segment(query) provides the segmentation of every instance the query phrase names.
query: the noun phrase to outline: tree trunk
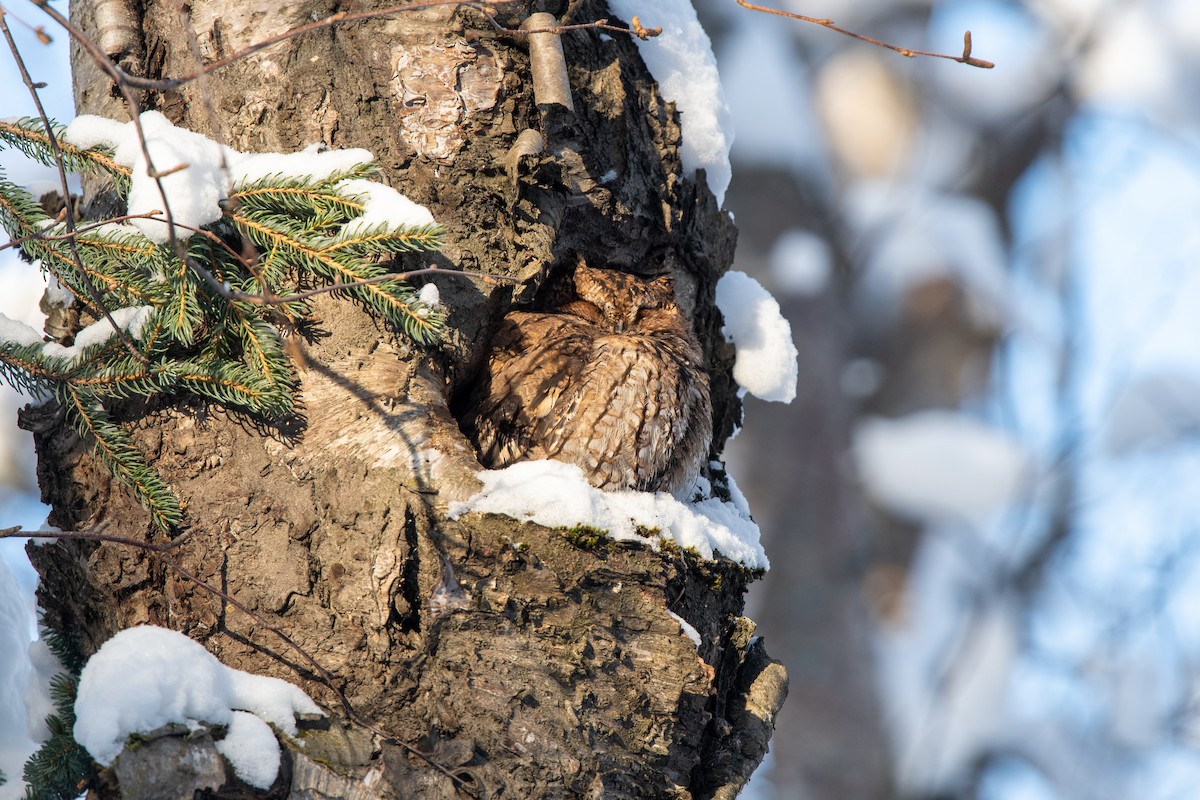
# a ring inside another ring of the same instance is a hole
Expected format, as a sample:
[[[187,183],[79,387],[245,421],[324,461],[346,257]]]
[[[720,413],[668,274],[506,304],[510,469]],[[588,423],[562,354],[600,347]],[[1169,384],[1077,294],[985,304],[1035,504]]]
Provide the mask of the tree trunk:
[[[762,757],[787,685],[740,610],[751,573],[727,561],[704,562],[688,554],[627,544],[589,543],[555,530],[498,517],[447,518],[447,505],[476,491],[478,465],[450,410],[449,398],[469,384],[492,331],[511,303],[529,300],[545,277],[577,256],[640,274],[671,272],[695,324],[712,378],[716,456],[741,413],[713,299],[715,282],[731,261],[736,232],[699,175],[684,175],[679,162],[679,117],[658,93],[630,39],[577,30],[562,35],[576,112],[535,106],[527,51],[512,37],[497,35],[478,12],[445,7],[323,28],[276,44],[182,89],[143,98],[175,122],[246,151],[292,151],[314,142],[372,150],[388,183],[429,208],[449,232],[441,253],[420,263],[520,278],[520,284],[495,286],[447,274],[435,279],[451,317],[446,342],[427,351],[406,345],[349,302],[317,300],[317,334],[300,341],[303,412],[290,426],[269,428],[227,409],[190,399],[117,408],[136,443],[187,506],[188,530],[170,561],[256,612],[249,617],[143,549],[65,540],[31,549],[47,625],[72,637],[88,654],[119,630],[145,622],[174,628],[200,641],[229,666],[296,681],[336,716],[326,728],[305,731],[272,795],[299,797],[733,797]],[[129,69],[153,78],[191,73],[197,52],[204,64],[336,11],[339,4],[196,0],[182,14],[176,2],[128,3],[138,32],[112,53]],[[24,413],[23,423],[35,431],[41,487],[56,526],[159,541],[143,511],[50,407]],[[107,79],[78,47],[74,59],[78,112],[129,118]],[[547,4],[565,24],[610,17],[602,1]],[[280,629],[331,674],[351,713],[308,661],[262,624]],[[520,132],[540,129],[547,143],[538,155],[510,155]],[[97,39],[93,2],[75,0],[71,19]],[[128,769],[116,772],[126,796],[149,795]],[[190,756],[141,747],[169,770]],[[690,621],[703,638],[696,649],[667,611]],[[499,20],[515,28],[531,9],[508,9]],[[101,798],[116,792],[109,780],[91,788]],[[247,791],[227,785],[217,797]],[[619,180],[599,182],[613,168]]]

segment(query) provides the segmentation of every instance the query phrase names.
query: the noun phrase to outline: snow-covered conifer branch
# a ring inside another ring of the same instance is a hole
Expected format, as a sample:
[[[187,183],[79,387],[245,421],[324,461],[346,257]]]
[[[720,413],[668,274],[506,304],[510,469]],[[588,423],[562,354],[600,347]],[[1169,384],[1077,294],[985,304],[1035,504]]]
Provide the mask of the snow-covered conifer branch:
[[[365,150],[269,154],[243,154],[171,125],[162,115],[150,111],[140,121],[145,140],[133,124],[83,117],[65,129],[51,123],[68,170],[107,174],[129,207],[127,224],[105,224],[72,231],[50,218],[28,191],[0,177],[0,223],[28,257],[73,294],[96,323],[77,333],[72,346],[43,341],[40,333],[0,319],[0,378],[23,390],[57,397],[74,427],[121,482],[130,487],[161,529],[182,523],[181,504],[103,405],[108,401],[186,393],[276,421],[293,412],[298,379],[276,323],[294,326],[312,316],[308,302],[294,293],[302,286],[326,286],[351,297],[420,344],[436,342],[444,329],[444,309],[426,302],[401,279],[391,279],[387,261],[399,254],[436,249],[442,232],[428,211],[372,178],[377,171]],[[56,161],[49,137],[40,120],[0,124],[0,146],[12,146],[46,164]],[[161,172],[149,177],[144,150],[155,150]],[[188,161],[171,164],[186,151]]]

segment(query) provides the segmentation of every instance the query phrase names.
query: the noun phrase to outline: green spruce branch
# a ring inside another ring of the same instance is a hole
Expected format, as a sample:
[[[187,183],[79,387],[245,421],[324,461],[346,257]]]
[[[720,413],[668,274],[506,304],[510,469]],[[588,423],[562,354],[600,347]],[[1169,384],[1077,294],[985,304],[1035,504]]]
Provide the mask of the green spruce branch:
[[[298,379],[275,321],[296,325],[312,317],[309,302],[298,295],[303,287],[337,287],[335,294],[354,299],[419,344],[435,343],[444,332],[444,311],[423,301],[402,279],[360,284],[389,274],[388,261],[398,254],[437,249],[443,231],[436,225],[383,225],[347,230],[347,225],[365,213],[367,203],[337,185],[343,180],[373,177],[374,165],[362,163],[323,179],[275,175],[236,186],[224,206],[224,217],[184,241],[183,259],[167,244],[157,244],[129,226],[105,225],[69,234],[62,222],[50,219],[30,192],[0,176],[0,224],[28,258],[68,289],[92,319],[124,309],[149,307],[135,327],[69,351],[23,336],[0,337],[0,378],[22,391],[58,400],[73,428],[88,442],[117,479],[132,490],[157,527],[170,531],[184,522],[181,504],[106,405],[116,401],[188,394],[278,422],[294,412]],[[122,197],[128,192],[131,172],[103,148],[83,149],[62,142],[62,127],[54,126],[68,171],[108,177]],[[38,120],[0,121],[0,147],[11,147],[46,165],[56,163],[45,130]],[[240,256],[250,244],[258,255],[247,265]],[[126,339],[132,339],[140,358],[130,354]]]

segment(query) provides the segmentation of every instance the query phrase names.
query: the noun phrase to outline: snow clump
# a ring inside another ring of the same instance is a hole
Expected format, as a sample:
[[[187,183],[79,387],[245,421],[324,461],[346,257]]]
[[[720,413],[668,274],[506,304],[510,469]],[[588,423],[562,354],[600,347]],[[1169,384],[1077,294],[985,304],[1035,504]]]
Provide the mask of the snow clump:
[[[604,491],[590,485],[579,466],[551,460],[519,462],[501,470],[486,470],[476,474],[484,488],[468,500],[449,504],[449,517],[454,519],[471,512],[500,514],[550,527],[569,527],[581,524],[607,531],[612,540],[645,542],[656,549],[660,538],[697,551],[704,558],[712,560],[716,552],[751,569],[766,569],[770,566],[760,542],[760,528],[751,520],[746,502],[730,477],[731,504],[713,497],[686,504],[666,492]],[[655,530],[657,537],[647,537],[638,531]]]
[[[779,304],[759,282],[744,273],[732,271],[723,275],[716,287],[716,302],[726,322],[722,330],[727,340],[735,345],[737,353],[733,376],[741,388],[742,394],[749,393],[768,401],[789,403],[795,398],[798,372],[797,351],[793,342],[790,324],[782,315]]]
[[[74,736],[102,766],[110,766],[124,748],[130,734],[150,732],[171,723],[194,724],[199,722],[227,726],[227,735],[216,745],[242,781],[261,789],[269,788],[277,776],[281,756],[279,745],[269,725],[293,737],[297,732],[295,714],[323,714],[302,689],[280,679],[247,673],[227,667],[201,645],[179,632],[152,626],[141,626],[121,631],[101,647],[82,669],[76,703]]]

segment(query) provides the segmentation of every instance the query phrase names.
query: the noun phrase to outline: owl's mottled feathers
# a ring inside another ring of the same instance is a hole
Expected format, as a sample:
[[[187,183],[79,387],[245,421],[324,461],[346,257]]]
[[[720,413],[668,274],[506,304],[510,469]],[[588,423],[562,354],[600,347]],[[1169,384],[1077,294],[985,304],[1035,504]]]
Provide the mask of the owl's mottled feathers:
[[[464,420],[464,429],[475,442],[483,464],[496,469],[523,460],[550,458],[580,465],[592,484],[601,488],[676,491],[686,488],[696,476],[708,452],[712,427],[708,380],[699,343],[676,302],[672,279],[666,275],[648,280],[620,272],[592,268],[580,263],[562,296],[546,312],[511,311],[501,323]]]

